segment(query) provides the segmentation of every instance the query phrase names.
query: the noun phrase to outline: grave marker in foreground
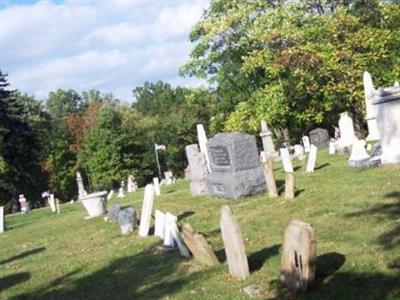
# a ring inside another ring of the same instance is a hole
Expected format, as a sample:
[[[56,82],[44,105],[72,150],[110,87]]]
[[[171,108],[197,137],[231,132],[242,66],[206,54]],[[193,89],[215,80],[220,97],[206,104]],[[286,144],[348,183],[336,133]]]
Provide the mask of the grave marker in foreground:
[[[151,184],[147,184],[145,188],[144,197],[141,214],[139,229],[139,235],[143,237],[148,236],[148,234],[150,227],[151,215],[153,206],[154,198],[154,186]]]

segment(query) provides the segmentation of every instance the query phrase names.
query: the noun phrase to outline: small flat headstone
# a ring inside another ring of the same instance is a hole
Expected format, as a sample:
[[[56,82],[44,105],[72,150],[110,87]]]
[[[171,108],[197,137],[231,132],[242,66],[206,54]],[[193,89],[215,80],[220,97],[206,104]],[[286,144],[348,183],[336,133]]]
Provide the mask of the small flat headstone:
[[[220,226],[227,259],[230,273],[232,277],[243,280],[249,276],[249,268],[247,258],[245,252],[245,248],[241,232],[240,227],[235,217],[227,204],[221,207],[221,215]]]

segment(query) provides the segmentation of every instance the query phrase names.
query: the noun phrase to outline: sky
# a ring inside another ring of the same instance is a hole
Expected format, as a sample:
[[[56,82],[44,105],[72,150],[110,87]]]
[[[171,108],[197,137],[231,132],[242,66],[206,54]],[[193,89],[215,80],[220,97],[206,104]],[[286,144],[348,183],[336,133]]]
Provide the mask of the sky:
[[[36,1],[14,0],[0,0],[0,68],[3,73],[7,73],[11,88],[33,95],[39,99],[45,99],[49,92],[58,88],[73,89],[79,92],[84,90],[97,89],[104,93],[111,92],[123,101],[132,102],[132,90],[147,81],[154,82],[162,80],[173,85],[198,86],[204,83],[196,78],[185,78],[178,75],[178,68],[188,61],[190,52],[193,47],[189,40],[189,34],[193,25],[199,21],[202,14],[209,4],[209,0],[90,0],[50,0]]]

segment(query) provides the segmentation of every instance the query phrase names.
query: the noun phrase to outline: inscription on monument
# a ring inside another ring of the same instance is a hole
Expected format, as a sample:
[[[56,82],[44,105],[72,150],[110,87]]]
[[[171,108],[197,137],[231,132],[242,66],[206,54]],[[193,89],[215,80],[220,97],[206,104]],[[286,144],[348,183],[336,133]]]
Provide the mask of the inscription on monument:
[[[230,166],[230,160],[228,151],[226,147],[222,146],[214,146],[216,147],[211,147],[210,152],[211,152],[213,164],[219,166]]]

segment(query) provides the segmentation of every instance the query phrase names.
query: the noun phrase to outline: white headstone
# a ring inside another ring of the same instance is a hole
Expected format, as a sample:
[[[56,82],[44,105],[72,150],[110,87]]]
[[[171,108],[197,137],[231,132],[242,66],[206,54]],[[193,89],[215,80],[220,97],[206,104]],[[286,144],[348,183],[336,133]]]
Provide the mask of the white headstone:
[[[134,177],[131,175],[129,175],[128,178],[127,189],[129,194],[130,193],[135,192],[136,188],[135,190]]]
[[[164,242],[164,246],[167,246],[172,247],[175,245],[174,240],[172,229],[178,220],[177,216],[167,212],[165,218],[165,223]]]
[[[5,230],[5,223],[4,208],[3,206],[0,206],[0,233],[3,233]]]
[[[110,200],[112,198],[114,191],[112,190],[111,189],[107,196],[107,200]]]
[[[154,177],[153,179],[153,183],[155,191],[155,195],[158,196],[162,195],[161,194],[159,179],[158,177]]]
[[[354,131],[353,122],[349,115],[348,116],[348,112],[344,112],[340,114],[339,124],[340,134],[341,135],[340,139],[340,143],[341,147],[348,147],[352,145],[354,140],[356,139]]]
[[[180,253],[182,256],[187,258],[190,257],[190,254],[185,244],[182,239],[178,228],[176,222],[172,222],[174,223],[170,223],[170,231],[174,240],[174,241],[178,247],[178,249]]]
[[[82,177],[80,172],[78,171],[76,174],[76,179],[78,186],[78,191],[79,197],[87,195],[87,193],[85,189],[84,188]]]
[[[275,149],[272,138],[272,133],[268,128],[267,124],[263,119],[261,122],[261,130],[260,137],[261,137],[264,150],[265,153],[267,157],[274,156],[278,155],[277,154],[275,150]]]
[[[57,214],[60,214],[60,208],[59,199],[55,199],[56,209]]]
[[[154,186],[151,184],[147,184],[145,188],[144,197],[142,207],[140,223],[139,228],[139,235],[143,237],[148,236],[148,234],[150,227],[151,215],[153,206],[154,198]]]
[[[360,140],[356,139],[353,143],[350,157],[348,161],[349,166],[366,166],[368,163],[370,157],[367,152],[365,147],[366,145],[366,141],[364,140]]]
[[[154,235],[159,237],[162,239],[164,239],[165,230],[165,226],[166,218],[165,214],[159,210],[156,209],[155,212],[155,226]]]
[[[377,112],[377,107],[373,104],[375,89],[372,80],[371,76],[368,72],[364,72],[363,76],[364,90],[365,97],[366,115],[365,120],[367,121],[368,129],[368,133],[367,141],[378,140],[380,139],[376,118]]]
[[[293,173],[293,168],[289,152],[290,151],[286,148],[281,148],[280,151],[281,159],[283,164],[284,172],[287,173]]]
[[[120,187],[119,190],[117,197],[118,198],[124,198],[125,196],[123,187]]]
[[[331,139],[329,143],[329,154],[331,155],[335,154],[336,146],[336,141],[333,139]]]
[[[200,151],[204,156],[206,160],[207,168],[208,172],[211,172],[210,161],[208,155],[207,147],[206,145],[208,140],[203,126],[202,124],[197,124],[196,128],[197,128],[198,141],[199,143]]]
[[[28,205],[27,200],[22,193],[21,195],[20,193],[19,197],[19,201],[21,209],[21,213],[25,213],[29,211],[29,203]]]
[[[56,205],[55,201],[54,194],[50,194],[48,199],[49,205],[51,209],[52,212],[55,213],[56,213]]]
[[[173,175],[172,171],[168,170],[170,171],[166,171],[164,172],[165,182],[168,186],[169,185],[173,183]]]
[[[317,155],[317,150],[318,150],[316,146],[311,144],[310,151],[308,158],[306,172],[314,172]]]
[[[303,160],[304,158],[304,149],[302,145],[298,144],[294,145],[294,153],[296,157],[300,160]]]
[[[309,153],[310,151],[310,146],[311,146],[309,137],[305,135],[305,136],[302,137],[302,141],[304,148],[305,153]]]

